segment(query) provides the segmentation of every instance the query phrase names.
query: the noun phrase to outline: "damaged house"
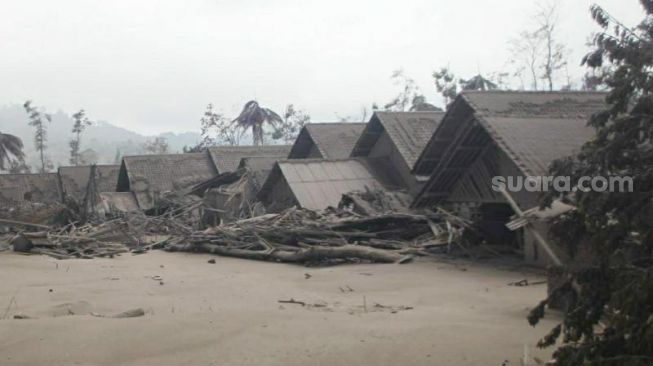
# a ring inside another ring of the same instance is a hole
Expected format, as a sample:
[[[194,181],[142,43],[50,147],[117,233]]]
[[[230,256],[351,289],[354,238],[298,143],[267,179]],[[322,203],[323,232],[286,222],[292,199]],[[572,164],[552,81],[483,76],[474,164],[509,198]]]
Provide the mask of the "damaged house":
[[[293,206],[315,210],[321,210],[330,207],[337,207],[342,198],[343,194],[354,191],[380,190],[401,190],[405,188],[395,169],[385,158],[352,158],[327,160],[319,159],[292,159],[280,161],[276,163],[259,192],[258,198],[265,206],[267,212],[277,212]]]
[[[195,153],[152,155],[124,156],[118,176],[117,192],[132,192],[141,210],[149,210],[154,208],[164,193],[184,189],[206,180],[218,174],[216,167],[207,153]]]
[[[479,230],[488,235],[484,238],[490,242],[494,238],[501,242],[516,242],[528,262],[542,265],[559,262],[564,253],[548,242],[546,222],[512,225],[517,231],[511,232],[505,227],[508,222],[523,211],[531,212],[538,204],[539,192],[530,192],[524,189],[516,191],[493,189],[492,182],[493,177],[528,177],[545,176],[551,161],[572,155],[594,136],[594,130],[587,126],[588,119],[592,114],[605,108],[605,94],[596,92],[516,92],[500,91],[485,92],[467,91],[460,94],[449,108],[446,115],[417,162],[413,170],[414,175],[430,178],[414,200],[413,206],[431,208],[438,206],[448,207],[460,215],[475,221]],[[557,202],[554,209],[562,212],[571,208]]]
[[[0,174],[0,201],[3,205],[10,206],[26,202],[50,204],[61,202],[61,189],[57,173],[45,173],[41,174]]]
[[[359,157],[382,158],[387,159],[397,172],[404,185],[411,194],[415,194],[421,189],[422,183],[411,172],[419,156],[438,126],[445,112],[375,112],[361,134],[352,151],[351,157]]]
[[[95,165],[94,175],[91,179],[92,168],[89,164],[84,166],[68,166],[60,167],[58,170],[62,193],[64,200],[71,199],[79,203],[83,202],[86,195],[88,186],[92,178],[94,182],[96,192],[115,192],[116,190],[120,165]]]
[[[235,171],[238,167],[242,159],[248,157],[264,157],[281,159],[285,159],[290,151],[291,147],[290,145],[273,145],[251,146],[234,146],[227,145],[223,146],[217,146],[208,148],[209,155],[215,167],[219,173],[230,172]]]
[[[288,159],[306,159],[310,158],[315,159],[343,159],[349,157],[354,146],[358,140],[366,125],[365,123],[310,123],[305,125],[300,132],[288,155]]]

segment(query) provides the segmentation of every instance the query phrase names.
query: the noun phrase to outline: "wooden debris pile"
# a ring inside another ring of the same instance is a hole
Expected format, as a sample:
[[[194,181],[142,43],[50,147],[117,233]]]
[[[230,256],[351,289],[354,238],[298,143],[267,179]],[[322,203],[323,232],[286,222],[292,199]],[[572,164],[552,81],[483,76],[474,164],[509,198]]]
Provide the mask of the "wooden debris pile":
[[[408,261],[414,255],[425,255],[435,248],[444,248],[454,239],[438,216],[401,213],[390,213],[366,217],[338,210],[319,212],[308,210],[292,208],[278,214],[268,214],[248,219],[241,220],[192,233],[184,242],[166,245],[168,251],[178,251],[203,252],[249,259],[308,264],[325,263],[329,264],[356,261],[385,262],[399,262]],[[436,233],[432,230],[436,227],[441,229]]]

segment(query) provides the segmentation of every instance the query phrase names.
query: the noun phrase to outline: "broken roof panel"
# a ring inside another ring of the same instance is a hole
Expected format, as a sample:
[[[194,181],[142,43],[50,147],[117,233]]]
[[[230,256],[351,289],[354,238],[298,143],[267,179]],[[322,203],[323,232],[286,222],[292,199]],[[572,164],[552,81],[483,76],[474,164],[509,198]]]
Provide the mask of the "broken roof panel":
[[[26,202],[50,203],[61,202],[61,190],[57,173],[45,173],[43,174],[0,174],[0,203],[6,204]]]
[[[291,159],[319,158],[330,159],[340,159],[349,157],[353,148],[365,127],[366,123],[359,123],[342,122],[338,123],[310,123],[305,125],[300,132],[288,156]],[[310,156],[311,152],[313,148],[319,152],[319,156]]]
[[[419,156],[433,134],[445,113],[443,112],[427,111],[429,112],[375,112],[360,137],[352,151],[351,157],[368,156],[374,146],[381,135],[385,131],[406,163],[409,169],[412,169]]]
[[[279,159],[287,157],[291,147],[290,145],[274,145],[252,146],[223,146],[218,146],[207,148],[214,165],[220,173],[234,171],[237,169],[242,158],[249,157],[274,157]]]
[[[67,195],[77,200],[83,200],[91,173],[91,165],[83,166],[70,166],[60,167],[58,171],[61,182],[62,192]],[[98,192],[112,192],[116,190],[118,178],[118,174],[120,167],[119,165],[96,165],[96,183]]]
[[[146,210],[153,207],[153,195],[179,189],[186,188],[209,179],[217,174],[217,170],[206,152],[201,153],[125,156],[119,174],[118,191],[133,191],[140,207]]]
[[[360,158],[356,159],[324,160],[320,159],[295,159],[279,161],[274,167],[259,194],[259,198],[265,202],[274,202],[276,198],[272,197],[274,185],[284,180],[288,185],[298,204],[303,208],[316,209],[324,209],[330,206],[337,206],[343,194],[353,191],[363,191],[367,189],[404,189],[395,179],[396,175],[392,173],[392,167],[388,165],[386,159],[376,159]]]

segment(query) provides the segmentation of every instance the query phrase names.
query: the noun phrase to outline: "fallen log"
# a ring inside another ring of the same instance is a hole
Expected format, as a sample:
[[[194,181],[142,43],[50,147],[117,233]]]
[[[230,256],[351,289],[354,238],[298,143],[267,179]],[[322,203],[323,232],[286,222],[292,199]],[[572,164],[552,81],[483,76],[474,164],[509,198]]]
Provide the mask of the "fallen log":
[[[201,252],[247,259],[284,262],[291,263],[299,263],[316,262],[328,259],[340,259],[355,258],[368,261],[382,263],[392,263],[397,262],[403,258],[401,254],[390,251],[355,245],[346,245],[338,247],[329,247],[315,246],[308,248],[300,248],[295,251],[275,249],[271,250],[247,250],[227,247],[205,243],[201,243],[193,245],[180,244],[178,245],[170,245],[165,248],[170,251],[192,251]]]

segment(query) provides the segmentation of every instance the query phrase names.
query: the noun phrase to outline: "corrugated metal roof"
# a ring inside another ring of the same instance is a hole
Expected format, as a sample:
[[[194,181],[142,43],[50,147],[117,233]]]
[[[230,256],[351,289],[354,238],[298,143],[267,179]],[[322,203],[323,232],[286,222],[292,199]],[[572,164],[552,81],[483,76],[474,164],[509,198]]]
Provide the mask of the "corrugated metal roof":
[[[318,159],[298,159],[279,161],[269,176],[261,190],[260,197],[263,201],[272,202],[276,198],[267,196],[272,192],[273,186],[284,179],[301,207],[318,210],[337,205],[341,201],[342,194],[354,191],[361,191],[367,189],[398,189],[403,188],[395,181],[396,175],[391,172],[392,167],[388,166],[383,159],[363,159],[326,160]]]
[[[160,194],[172,190],[185,188],[209,179],[218,173],[207,152],[197,153],[127,156],[123,157],[123,166],[121,166],[119,190],[123,191],[127,189],[123,181],[127,176],[128,182],[128,190],[134,193],[139,204],[142,209],[148,209],[152,207],[153,203],[151,195],[156,192]]]
[[[63,193],[80,201],[85,195],[87,185],[90,177],[91,167],[89,164],[84,166],[70,166],[60,167],[58,171],[61,183]],[[112,192],[116,190],[117,182],[120,165],[96,165],[96,181],[98,192]]]
[[[432,136],[444,115],[444,112],[427,111],[429,112],[375,112],[367,126],[362,133],[353,150],[351,156],[367,156],[370,152],[383,131],[387,132],[391,140],[405,161],[409,169],[412,169],[419,156]],[[377,124],[381,124],[382,128],[379,128]]]
[[[322,158],[329,159],[341,159],[349,157],[352,150],[361,133],[365,127],[366,123],[310,123],[304,126],[293,146],[288,157],[291,159],[296,158],[308,158],[307,154],[313,145],[320,153]]]
[[[261,146],[217,146],[208,148],[210,156],[215,166],[220,173],[232,171],[237,169],[241,159],[247,157],[267,157],[286,158],[291,149],[291,145],[265,145]]]
[[[50,203],[61,202],[61,187],[60,189],[58,174],[54,173],[45,173],[43,174],[0,174],[0,202],[5,203],[17,203],[27,201],[33,202]]]

